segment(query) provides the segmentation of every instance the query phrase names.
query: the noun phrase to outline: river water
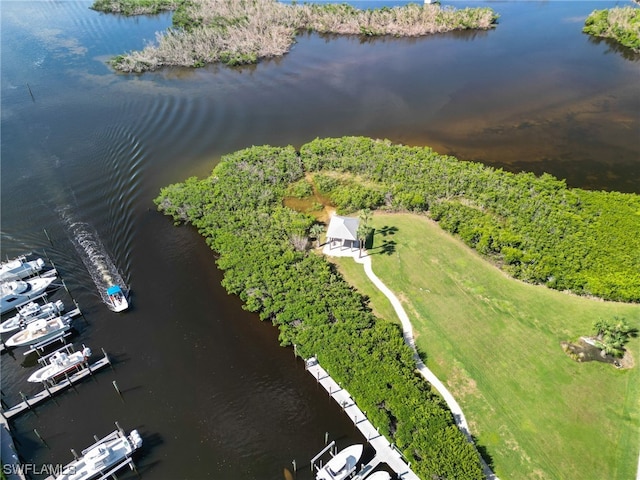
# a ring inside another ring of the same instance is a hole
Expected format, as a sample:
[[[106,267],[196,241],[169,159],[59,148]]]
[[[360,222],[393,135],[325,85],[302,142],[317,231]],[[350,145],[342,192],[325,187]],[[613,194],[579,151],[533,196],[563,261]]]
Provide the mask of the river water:
[[[295,459],[299,478],[311,478],[308,462],[323,445],[326,432],[341,445],[362,440],[340,411],[319,388],[290,349],[279,348],[275,329],[242,310],[241,303],[222,289],[212,253],[193,229],[173,226],[170,220],[156,212],[152,202],[161,187],[194,175],[205,176],[222,155],[254,144],[299,145],[320,136],[367,135],[415,145],[430,145],[438,151],[516,171],[550,172],[576,187],[640,192],[640,64],[637,57],[607,41],[594,40],[580,32],[585,16],[594,9],[613,7],[617,2],[486,2],[502,16],[495,31],[441,35],[420,39],[362,39],[303,35],[286,57],[238,69],[214,66],[192,71],[172,69],[141,75],[116,75],[105,64],[111,56],[142,47],[170,24],[170,14],[130,19],[93,12],[85,1],[33,2],[5,1],[1,2],[1,254],[4,259],[28,251],[48,252],[87,319],[75,320],[75,343],[109,351],[115,366],[13,422],[21,456],[29,463],[66,463],[94,437],[111,432],[115,420],[126,429],[139,428],[145,443],[136,465],[144,478],[280,479]],[[132,309],[121,316],[107,310],[71,238],[76,226],[85,225],[109,254],[132,291]],[[2,398],[9,405],[38,390],[25,382],[35,363],[20,352],[2,356]],[[115,379],[123,394],[122,400],[111,384]],[[375,7],[402,2],[374,2]],[[35,428],[49,446],[37,440]]]

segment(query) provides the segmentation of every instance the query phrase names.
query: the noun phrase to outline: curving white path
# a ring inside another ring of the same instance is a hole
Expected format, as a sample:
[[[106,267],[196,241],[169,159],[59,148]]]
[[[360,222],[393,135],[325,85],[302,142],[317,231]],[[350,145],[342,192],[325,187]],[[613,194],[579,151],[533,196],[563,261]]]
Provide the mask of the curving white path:
[[[374,284],[390,301],[402,324],[404,341],[412,348],[417,367],[421,374],[440,394],[446,402],[453,415],[456,424],[465,435],[470,443],[473,443],[466,419],[459,404],[445,386],[422,361],[418,355],[414,340],[412,325],[401,303],[394,293],[376,276],[372,269],[371,258],[364,249],[360,257],[360,250],[339,246],[333,246],[328,242],[323,249],[323,253],[328,256],[352,257],[356,262],[363,265],[366,275]],[[480,457],[484,472],[489,480],[499,480],[481,456]]]

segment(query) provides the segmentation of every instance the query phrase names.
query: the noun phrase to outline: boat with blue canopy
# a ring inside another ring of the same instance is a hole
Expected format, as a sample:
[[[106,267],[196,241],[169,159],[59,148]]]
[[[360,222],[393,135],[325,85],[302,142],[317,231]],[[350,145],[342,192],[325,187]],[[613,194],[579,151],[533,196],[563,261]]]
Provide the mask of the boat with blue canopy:
[[[116,285],[111,285],[107,290],[107,296],[109,301],[107,304],[110,309],[115,312],[121,312],[127,309],[129,306],[126,293],[120,286]]]

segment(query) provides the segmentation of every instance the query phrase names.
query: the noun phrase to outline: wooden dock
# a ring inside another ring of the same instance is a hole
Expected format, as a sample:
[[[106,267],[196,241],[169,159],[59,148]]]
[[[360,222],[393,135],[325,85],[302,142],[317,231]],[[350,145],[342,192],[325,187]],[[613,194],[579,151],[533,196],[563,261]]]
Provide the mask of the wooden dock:
[[[31,397],[23,396],[24,401],[0,413],[3,418],[7,420],[28,410],[40,403],[52,397],[57,393],[71,386],[89,376],[95,372],[111,364],[110,360],[106,352],[103,349],[104,356],[100,359],[92,364],[87,361],[84,368],[73,374],[66,376],[65,379],[52,386],[44,385],[46,389]]]
[[[306,368],[314,377],[317,381],[342,408],[368,442],[376,451],[376,456],[355,475],[353,480],[364,480],[379,464],[384,463],[394,470],[400,479],[407,480],[420,480],[418,476],[413,472],[398,450],[372,425],[354,401],[348,392],[341,387],[320,365],[315,357],[306,361]]]

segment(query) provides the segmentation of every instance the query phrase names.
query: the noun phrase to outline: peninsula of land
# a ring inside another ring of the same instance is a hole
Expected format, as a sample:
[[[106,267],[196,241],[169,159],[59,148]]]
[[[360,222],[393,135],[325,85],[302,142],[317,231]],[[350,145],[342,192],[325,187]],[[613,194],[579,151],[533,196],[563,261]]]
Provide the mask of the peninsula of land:
[[[532,432],[530,423],[504,424],[514,413],[509,408],[529,383],[539,397],[573,405],[570,383],[586,396],[594,386],[571,380],[583,365],[566,356],[559,343],[590,333],[593,315],[622,315],[635,327],[640,321],[637,304],[640,300],[640,195],[572,189],[550,175],[516,174],[438,154],[428,148],[410,147],[362,137],[315,139],[297,151],[292,147],[252,147],[223,157],[208,179],[191,178],[163,189],[155,203],[176,221],[194,225],[218,255],[217,264],[224,273],[223,287],[243,300],[246,309],[278,326],[282,345],[295,345],[297,354],[305,358],[317,356],[329,373],[347,389],[375,426],[400,448],[420,478],[443,477],[465,479],[484,478],[478,452],[459,429],[443,401],[416,372],[412,351],[404,342],[401,328],[390,314],[381,319],[370,310],[385,311],[371,294],[372,302],[351,287],[331,264],[312,251],[310,239],[319,237],[317,225],[327,202],[341,213],[362,211],[411,212],[429,217],[439,225],[443,235],[452,234],[505,273],[545,291],[571,292],[576,295],[555,294],[538,300],[535,294],[502,285],[491,291],[482,283],[488,274],[466,277],[472,271],[459,252],[439,259],[459,270],[436,285],[412,271],[410,296],[407,284],[397,283],[394,272],[383,276],[402,299],[428,296],[427,290],[440,292],[432,311],[416,302],[417,319],[426,329],[444,332],[435,347],[417,337],[418,352],[428,351],[427,363],[450,379],[450,366],[462,380],[462,388],[454,381],[454,396],[476,377],[482,393],[494,403],[462,406],[472,419],[485,407],[496,423],[485,424],[479,447],[493,458],[496,474],[511,478],[526,468],[554,475],[580,464],[580,459],[597,451],[603,453],[594,472],[609,472],[612,479],[632,470],[635,451],[621,458],[617,449],[607,451],[592,440],[605,432],[582,435],[573,438],[571,433],[593,423],[563,416],[547,424],[544,431]],[[617,401],[627,414],[638,399],[637,368],[616,370],[604,364],[593,380],[623,394]],[[412,219],[407,223],[372,224],[396,272],[409,273],[407,265],[419,265],[417,259],[401,262],[393,233],[418,223]],[[636,423],[614,414],[607,419],[607,435],[624,442],[638,433]],[[518,361],[518,351],[541,353],[534,362],[543,366],[543,377],[530,374],[531,356],[511,370],[506,366]],[[629,308],[607,308],[610,302],[575,304],[580,297],[628,302]],[[417,236],[404,237],[403,243],[419,249],[426,230],[416,230]],[[465,332],[466,355],[457,355],[455,333]],[[546,431],[565,431],[550,450]],[[428,248],[445,250],[446,244],[430,242]],[[607,411],[596,391],[592,400]],[[637,351],[638,341],[633,339],[630,349]],[[418,269],[426,273],[430,260]]]

